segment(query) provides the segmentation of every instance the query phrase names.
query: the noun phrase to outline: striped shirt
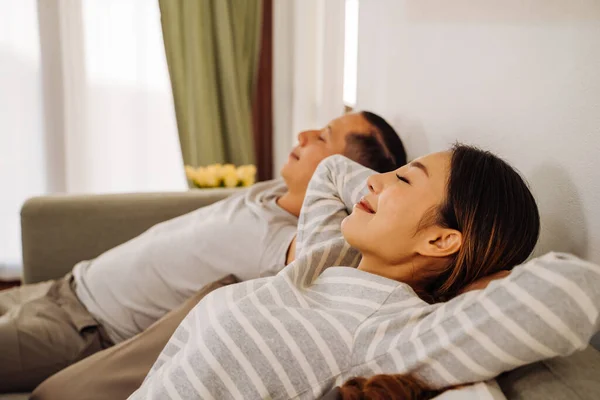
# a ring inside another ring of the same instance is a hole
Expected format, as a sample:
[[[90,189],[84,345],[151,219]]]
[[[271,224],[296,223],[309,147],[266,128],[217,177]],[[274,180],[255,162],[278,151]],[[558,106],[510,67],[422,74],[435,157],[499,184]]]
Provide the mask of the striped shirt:
[[[599,327],[600,268],[569,255],[552,253],[518,267],[506,278],[492,283],[484,290],[466,293],[444,303],[429,304],[420,299],[409,285],[356,269],[361,255],[342,238],[339,224],[366,191],[365,179],[374,172],[341,156],[332,156],[321,163],[309,185],[299,221],[296,260],[275,276],[249,281],[219,289],[208,296],[191,311],[175,332],[143,384],[129,399],[255,399],[316,398],[354,376],[370,376],[381,373],[411,373],[435,388],[486,380],[521,365],[583,349]]]

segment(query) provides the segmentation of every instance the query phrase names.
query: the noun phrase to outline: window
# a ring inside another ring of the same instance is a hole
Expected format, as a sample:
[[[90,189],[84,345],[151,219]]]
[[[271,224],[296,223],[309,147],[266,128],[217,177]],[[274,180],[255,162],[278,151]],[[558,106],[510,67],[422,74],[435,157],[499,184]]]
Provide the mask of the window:
[[[26,198],[51,192],[125,192],[183,190],[187,188],[181,157],[170,84],[163,43],[158,2],[143,0],[89,0],[48,2],[37,0],[0,0],[0,279],[18,278],[21,272],[21,243],[19,211]]]
[[[5,0],[0,2],[0,185],[0,279],[8,280],[19,277],[21,266],[21,247],[19,209],[26,198],[45,192],[45,176],[44,139],[40,58],[40,49],[38,29],[37,0]]]
[[[78,191],[93,192],[113,192],[183,190],[187,188],[180,149],[167,64],[164,49],[158,1],[136,0],[82,0],[82,8],[86,106],[85,136],[82,140],[85,159],[81,167],[85,169],[85,179]]]
[[[350,111],[356,106],[357,94],[357,67],[358,45],[358,32],[359,0],[345,0],[345,24],[344,47],[344,72],[343,95],[343,99],[346,111]]]

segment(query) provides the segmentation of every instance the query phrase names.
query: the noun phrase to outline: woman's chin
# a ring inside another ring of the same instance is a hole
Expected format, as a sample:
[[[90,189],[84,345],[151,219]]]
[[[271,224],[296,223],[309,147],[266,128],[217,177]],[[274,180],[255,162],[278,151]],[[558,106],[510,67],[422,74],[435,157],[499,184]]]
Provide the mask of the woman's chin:
[[[352,219],[352,214],[343,219],[341,223],[341,231],[344,238],[349,245],[355,248],[359,248],[360,239],[360,225],[353,217]]]
[[[355,225],[353,219],[353,214],[350,214],[343,219],[341,223],[341,231],[344,236],[345,236],[347,231],[353,229],[354,225]]]

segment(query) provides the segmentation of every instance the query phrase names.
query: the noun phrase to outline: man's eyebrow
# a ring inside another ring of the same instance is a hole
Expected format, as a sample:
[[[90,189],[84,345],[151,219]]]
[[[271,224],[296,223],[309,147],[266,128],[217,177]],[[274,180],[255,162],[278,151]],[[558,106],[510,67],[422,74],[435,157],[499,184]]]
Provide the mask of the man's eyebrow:
[[[425,165],[418,161],[412,161],[409,165],[409,166],[418,168],[422,170],[424,172],[427,177],[429,177],[429,173],[428,170]]]

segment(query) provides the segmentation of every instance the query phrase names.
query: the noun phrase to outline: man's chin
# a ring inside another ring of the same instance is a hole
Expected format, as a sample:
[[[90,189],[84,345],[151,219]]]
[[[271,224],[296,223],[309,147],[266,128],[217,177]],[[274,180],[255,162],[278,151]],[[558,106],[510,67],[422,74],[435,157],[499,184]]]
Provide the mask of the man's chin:
[[[291,156],[289,156],[282,168],[282,172],[285,170],[290,170],[299,168],[299,159],[294,158]]]
[[[285,163],[280,170],[280,176],[286,181],[288,181],[293,175],[292,166],[291,166],[289,161]]]
[[[281,167],[280,171],[280,175],[282,175],[282,176],[286,173],[290,166],[289,165],[289,161],[288,161]]]

